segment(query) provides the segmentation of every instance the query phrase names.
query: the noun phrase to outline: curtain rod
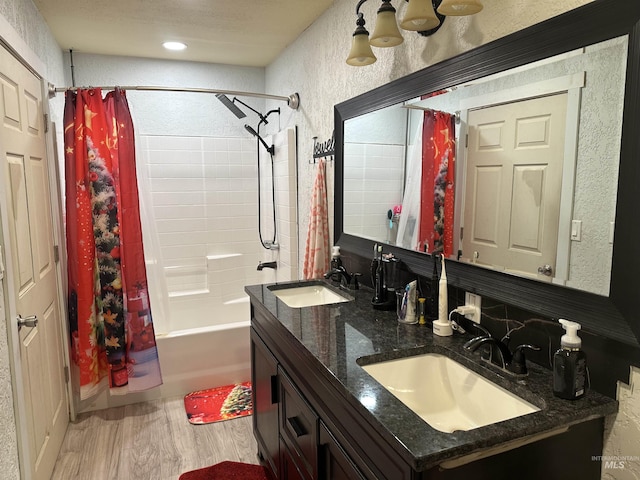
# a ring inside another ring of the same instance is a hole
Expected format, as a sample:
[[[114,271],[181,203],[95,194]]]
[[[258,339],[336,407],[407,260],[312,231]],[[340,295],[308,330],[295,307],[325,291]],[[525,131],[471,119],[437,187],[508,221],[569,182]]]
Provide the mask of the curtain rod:
[[[281,101],[285,101],[290,108],[297,110],[299,106],[300,101],[298,93],[291,94],[287,97],[267,94],[227,90],[199,88],[177,87],[149,86],[98,86],[96,87],[84,87],[86,88],[99,88],[103,90],[112,90],[116,88],[123,90],[152,91],[175,92],[200,93],[219,94],[235,96],[254,97]],[[49,98],[54,98],[57,92],[63,92],[69,90],[75,91],[83,87],[56,87],[50,82],[48,87],[49,93]]]

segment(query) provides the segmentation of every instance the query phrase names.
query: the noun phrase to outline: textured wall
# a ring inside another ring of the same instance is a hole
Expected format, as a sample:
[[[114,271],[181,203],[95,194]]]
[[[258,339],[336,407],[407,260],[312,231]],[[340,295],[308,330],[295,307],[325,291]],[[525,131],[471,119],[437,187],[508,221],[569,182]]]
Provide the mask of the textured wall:
[[[483,2],[484,10],[472,18],[449,18],[439,32],[428,39],[408,32],[403,32],[405,43],[389,50],[375,49],[378,61],[372,65],[360,68],[351,67],[344,63],[349,51],[351,34],[355,28],[355,0],[336,0],[331,8],[309,28],[274,62],[266,69],[266,89],[271,93],[284,95],[296,91],[301,95],[300,111],[291,115],[291,124],[297,124],[301,133],[299,140],[299,207],[301,212],[307,212],[313,176],[306,159],[312,154],[313,136],[318,136],[320,141],[330,137],[333,130],[333,108],[336,104],[442,60],[588,3],[590,0],[542,0],[535,2],[524,0],[493,0]],[[640,416],[637,412],[640,392],[621,384],[621,405],[617,420],[611,423],[613,433],[605,444],[605,453],[614,452],[624,455],[636,455],[640,428]],[[624,470],[606,472],[607,479],[640,479],[640,460],[627,462]],[[362,8],[369,26],[373,25],[377,4],[368,1]],[[301,215],[300,230],[302,239],[308,227],[305,216]],[[405,2],[394,2],[401,16]],[[332,195],[332,178],[329,174],[329,194]],[[635,384],[640,381],[636,371]],[[304,244],[299,253],[304,256]]]
[[[73,56],[75,83],[79,86],[95,85],[108,86],[116,85],[186,87],[255,92],[264,92],[264,69],[253,67],[241,67],[193,62],[185,62],[127,57],[82,54],[74,52]],[[255,127],[259,118],[240,104],[239,107],[247,112],[247,117],[239,120],[211,94],[140,91],[128,91],[127,96],[130,102],[138,133],[149,135],[214,136],[251,138],[243,128],[245,122]],[[241,97],[243,101],[259,111],[264,111],[264,99]],[[65,64],[69,67],[69,55],[65,53]]]
[[[605,441],[602,475],[603,480],[640,480],[640,450],[638,446],[640,439],[640,393],[640,369],[633,367],[631,372],[629,385],[619,384],[617,398],[620,403],[619,411],[616,415],[609,419],[606,426]]]
[[[17,447],[16,426],[14,417],[13,394],[9,358],[10,360],[10,353],[7,341],[7,334],[0,335],[0,442],[3,446],[2,452],[0,452],[0,471],[7,474],[7,478],[19,478],[19,471]],[[0,290],[0,331],[7,332],[6,316],[7,312],[4,306],[4,294]],[[3,280],[0,280],[0,286],[3,286]]]
[[[390,49],[375,49],[378,62],[366,67],[352,67],[344,63],[350,48],[351,36],[355,28],[355,0],[336,0],[331,8],[311,26],[266,69],[266,91],[283,96],[297,91],[302,99],[299,111],[290,113],[291,125],[297,124],[300,132],[299,145],[300,165],[299,176],[300,212],[308,211],[309,193],[314,178],[306,160],[312,153],[314,135],[321,142],[331,136],[333,129],[333,109],[334,105],[396,79],[463,52],[585,4],[589,0],[542,0],[535,2],[524,0],[493,0],[484,2],[484,11],[472,17],[448,18],[438,33],[428,38],[409,32],[403,32],[404,44]],[[362,9],[369,27],[373,25],[378,4],[368,1]],[[308,227],[302,215],[300,229],[302,239]],[[404,12],[405,2],[395,2],[400,17]],[[328,172],[329,194],[332,195],[332,169]],[[304,255],[304,245],[301,245],[300,254]]]
[[[49,82],[56,84],[66,84],[62,53],[44,20],[31,0],[0,0],[0,23],[6,23],[12,30],[12,37],[20,39],[21,45],[12,44],[13,48],[17,49],[19,54],[30,60],[36,57],[42,66],[31,65]],[[62,118],[62,101],[59,97],[51,103],[52,113],[52,121],[60,122]]]
[[[301,99],[300,111],[291,116],[291,122],[297,124],[302,132],[299,141],[301,160],[312,153],[313,137],[317,135],[320,140],[330,137],[333,130],[333,109],[334,105],[396,79],[473,48],[587,3],[589,0],[544,0],[537,2],[501,0],[486,2],[483,12],[472,17],[448,18],[438,33],[431,37],[425,38],[411,32],[403,32],[404,44],[390,49],[374,49],[378,59],[373,65],[359,68],[348,66],[345,61],[350,49],[351,34],[355,28],[355,3],[348,0],[336,0],[331,8],[298,38],[266,71],[266,89],[271,93],[284,95],[296,91],[300,93]],[[299,186],[301,211],[305,211],[309,196],[303,194],[311,188],[312,177],[305,162],[301,162]],[[362,8],[370,27],[374,22],[377,6],[368,1]],[[405,9],[402,1],[397,7],[399,17]],[[307,226],[302,223],[301,232],[306,231]]]
[[[14,49],[23,57],[41,62],[38,66],[39,74],[52,81],[63,81],[62,54],[48,27],[38,12],[31,0],[0,0],[0,37],[11,44]],[[0,443],[3,447],[0,453],[0,471],[3,479],[19,478],[20,474],[19,469],[14,411],[12,383],[9,359],[8,333],[5,318],[6,311],[3,306],[0,310],[0,331],[5,333],[0,335]],[[53,121],[57,120],[57,116],[52,116]]]

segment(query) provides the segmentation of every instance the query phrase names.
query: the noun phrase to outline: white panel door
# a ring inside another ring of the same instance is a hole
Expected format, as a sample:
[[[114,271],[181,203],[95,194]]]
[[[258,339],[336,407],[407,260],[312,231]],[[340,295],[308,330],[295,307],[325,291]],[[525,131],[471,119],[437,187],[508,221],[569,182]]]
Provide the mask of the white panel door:
[[[61,309],[59,303],[56,267],[54,257],[54,237],[47,162],[40,80],[4,49],[0,48],[0,113],[2,120],[0,136],[4,174],[9,234],[3,239],[11,245],[16,310],[19,316],[30,321],[19,329],[20,354],[16,361],[20,363],[25,405],[19,407],[25,416],[28,434],[29,464],[25,477],[37,480],[50,478],[69,421],[68,400],[65,381]]]
[[[469,111],[468,120],[468,140],[462,257],[475,263],[533,278],[550,281],[555,270],[565,137],[567,93],[559,94]]]

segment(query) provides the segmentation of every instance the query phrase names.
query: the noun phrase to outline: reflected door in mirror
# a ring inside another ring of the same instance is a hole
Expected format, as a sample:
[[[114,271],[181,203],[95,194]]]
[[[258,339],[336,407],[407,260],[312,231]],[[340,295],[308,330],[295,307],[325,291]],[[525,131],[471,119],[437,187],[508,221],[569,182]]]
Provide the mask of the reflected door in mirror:
[[[550,280],[551,276],[537,272],[542,265],[556,266],[556,259],[565,134],[567,94],[560,94],[469,111],[468,124],[467,175],[461,260],[541,280]]]

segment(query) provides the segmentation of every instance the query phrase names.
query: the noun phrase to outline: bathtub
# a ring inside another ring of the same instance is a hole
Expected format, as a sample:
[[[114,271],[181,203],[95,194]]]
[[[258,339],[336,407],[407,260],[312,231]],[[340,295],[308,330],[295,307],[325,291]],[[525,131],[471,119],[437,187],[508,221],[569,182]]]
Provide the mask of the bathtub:
[[[185,395],[193,391],[247,381],[251,380],[250,349],[250,305],[248,296],[244,295],[242,297],[224,302],[207,311],[214,312],[207,326],[198,326],[163,333],[156,331],[156,341],[163,382],[161,386],[144,392],[130,393],[126,395],[111,395],[104,389],[96,396],[84,401],[75,398],[76,413],[91,411],[148,401]],[[206,300],[202,298],[201,303],[206,304]],[[159,311],[153,317],[160,316]]]
[[[162,397],[184,395],[190,392],[250,380],[250,305],[248,296],[243,291],[247,276],[246,271],[252,274],[254,270],[253,263],[248,268],[243,254],[234,253],[221,255],[207,255],[201,264],[165,267],[163,273],[167,288],[164,299],[156,298],[156,306],[164,305],[154,311],[154,326],[163,382],[160,392]]]
[[[251,377],[250,358],[250,310],[248,297],[243,297],[234,301],[228,302],[216,310],[216,317],[222,319],[220,323],[156,334],[156,338],[163,380],[161,389],[162,397],[184,395],[192,391],[239,382],[249,381]]]

